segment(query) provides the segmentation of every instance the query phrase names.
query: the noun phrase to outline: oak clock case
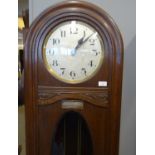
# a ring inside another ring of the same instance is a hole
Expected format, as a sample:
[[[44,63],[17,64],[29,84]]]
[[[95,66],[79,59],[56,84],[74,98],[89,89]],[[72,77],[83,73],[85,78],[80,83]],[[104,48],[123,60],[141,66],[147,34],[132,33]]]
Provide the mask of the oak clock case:
[[[56,155],[60,153],[68,155],[78,154],[83,155],[118,155],[119,132],[121,97],[122,72],[123,64],[123,44],[120,32],[112,18],[104,11],[98,7],[90,3],[82,1],[66,1],[49,8],[42,13],[32,24],[28,33],[25,45],[25,82],[24,95],[26,114],[26,139],[27,155]]]

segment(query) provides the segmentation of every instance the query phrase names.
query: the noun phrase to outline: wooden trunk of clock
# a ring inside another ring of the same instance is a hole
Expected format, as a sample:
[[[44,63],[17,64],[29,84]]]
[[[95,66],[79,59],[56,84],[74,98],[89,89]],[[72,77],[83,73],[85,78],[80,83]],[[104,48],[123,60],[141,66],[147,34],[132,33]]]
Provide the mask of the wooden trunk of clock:
[[[25,57],[24,72],[25,76],[24,87],[24,96],[26,111],[26,137],[27,155],[76,155],[118,155],[119,135],[120,116],[121,94],[122,75],[123,57],[123,45],[120,33],[116,25],[109,15],[101,9],[87,2],[75,1],[67,1],[49,8],[45,11],[35,20],[30,28],[25,45]],[[52,76],[45,66],[43,55],[43,45],[45,40],[48,35],[55,27],[61,23],[74,20],[83,22],[94,28],[100,36],[104,44],[104,60],[98,72],[91,78],[81,83],[66,83]]]

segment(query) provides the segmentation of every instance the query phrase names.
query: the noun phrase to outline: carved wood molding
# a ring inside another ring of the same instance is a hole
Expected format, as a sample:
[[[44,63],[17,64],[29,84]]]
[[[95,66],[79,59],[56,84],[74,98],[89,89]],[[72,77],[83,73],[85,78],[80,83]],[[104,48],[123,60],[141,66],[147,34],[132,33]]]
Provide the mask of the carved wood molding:
[[[87,102],[96,106],[107,107],[108,107],[108,91],[107,89],[99,88],[87,88],[79,87],[81,88],[66,87],[63,89],[64,88],[54,87],[42,86],[38,86],[38,103],[39,105],[43,105],[52,104],[58,101],[64,100],[65,99],[69,99],[82,100]]]

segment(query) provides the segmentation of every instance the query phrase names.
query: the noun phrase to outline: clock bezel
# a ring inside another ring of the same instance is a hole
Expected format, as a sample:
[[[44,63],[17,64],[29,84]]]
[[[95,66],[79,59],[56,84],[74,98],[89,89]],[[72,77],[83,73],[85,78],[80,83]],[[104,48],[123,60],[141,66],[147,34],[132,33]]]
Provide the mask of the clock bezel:
[[[104,60],[105,54],[105,48],[104,41],[101,36],[97,29],[96,28],[84,21],[78,19],[77,21],[77,19],[75,20],[71,19],[66,21],[61,22],[54,27],[47,35],[45,38],[45,40],[43,42],[42,53],[44,65],[45,67],[51,75],[52,76],[58,80],[65,83],[70,84],[78,84],[83,83],[93,78],[99,71],[100,70]],[[71,22],[74,21],[82,23],[82,25],[84,25],[92,29],[93,30],[95,30],[98,34],[99,41],[101,45],[101,51],[102,49],[101,54],[102,52],[101,56],[100,61],[96,69],[94,69],[94,71],[88,76],[87,77],[80,80],[72,79],[74,80],[69,79],[66,79],[60,76],[57,72],[52,69],[47,61],[46,56],[46,51],[45,47],[49,39],[49,38],[55,30],[57,30],[59,26],[67,24],[69,22]]]
[[[103,26],[103,25],[100,20],[95,19],[97,18],[92,18],[92,15],[86,14],[82,11],[87,11],[85,10],[81,10],[79,13],[79,10],[72,11],[72,14],[70,11],[72,10],[62,10],[63,13],[62,14],[59,12],[53,15],[48,18],[45,19],[46,24],[40,27],[42,27],[38,36],[37,35],[38,40],[34,48],[37,48],[39,58],[40,62],[38,64],[38,68],[40,68],[38,71],[38,73],[39,77],[38,82],[42,81],[48,85],[50,85],[50,83],[52,83],[57,87],[61,82],[61,86],[68,87],[73,86],[82,87],[80,86],[84,87],[89,85],[89,87],[99,87],[98,84],[99,81],[107,81],[108,84],[110,80],[111,80],[110,70],[111,66],[110,61],[111,61],[109,55],[111,55],[112,51],[111,46],[112,48],[112,43],[109,37],[109,35],[106,29],[106,25]],[[67,83],[59,80],[52,76],[46,68],[44,64],[43,55],[43,44],[46,37],[55,27],[61,23],[68,21],[72,21],[70,20],[77,20],[85,23],[89,25],[95,29],[97,31],[101,38],[104,43],[105,52],[104,53],[104,60],[99,71],[91,78],[88,80],[81,83]],[[44,81],[44,78],[44,76],[45,76],[47,76],[49,80],[48,81]],[[41,75],[45,74],[43,76],[39,76]],[[110,85],[106,86],[108,87]],[[52,21],[51,19],[52,17]]]

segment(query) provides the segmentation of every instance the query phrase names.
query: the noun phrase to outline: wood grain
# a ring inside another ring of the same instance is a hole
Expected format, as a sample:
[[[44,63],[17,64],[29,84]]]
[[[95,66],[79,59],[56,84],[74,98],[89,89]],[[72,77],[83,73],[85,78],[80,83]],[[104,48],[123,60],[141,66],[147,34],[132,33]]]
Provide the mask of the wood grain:
[[[121,99],[122,81],[123,59],[123,41],[119,30],[112,18],[104,11],[98,7],[90,3],[82,1],[65,1],[65,2],[52,6],[39,15],[37,19],[33,23],[30,28],[26,38],[25,47],[24,65],[25,69],[24,86],[24,97],[26,112],[26,135],[27,155],[51,155],[51,150],[52,140],[58,123],[63,116],[71,110],[61,108],[61,101],[65,99],[72,99],[84,101],[84,108],[81,110],[72,109],[82,116],[86,123],[90,132],[93,144],[93,155],[118,155],[119,137],[120,115]],[[45,67],[42,54],[43,43],[47,35],[54,27],[62,22],[68,21],[71,20],[79,20],[87,23],[96,29],[100,35],[105,45],[105,58],[100,70],[94,77],[87,81],[79,84],[68,84],[60,81],[51,76]],[[98,87],[98,81],[107,81],[108,85],[106,88],[102,88]]]

